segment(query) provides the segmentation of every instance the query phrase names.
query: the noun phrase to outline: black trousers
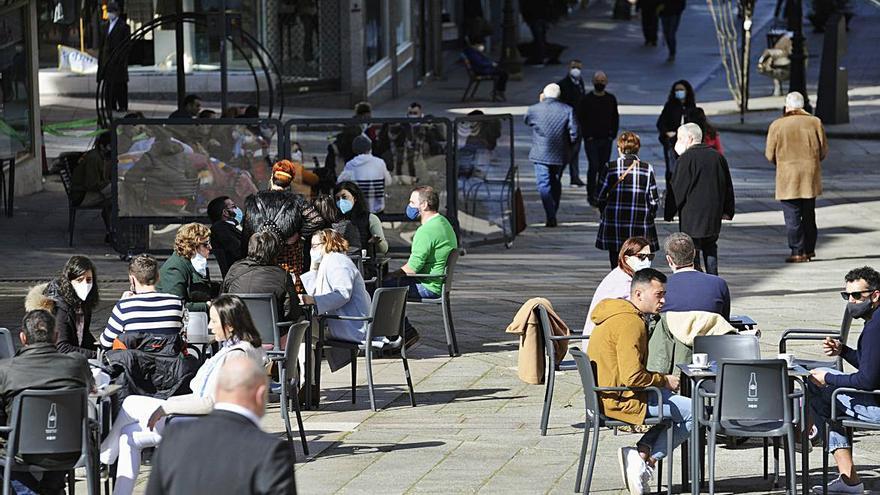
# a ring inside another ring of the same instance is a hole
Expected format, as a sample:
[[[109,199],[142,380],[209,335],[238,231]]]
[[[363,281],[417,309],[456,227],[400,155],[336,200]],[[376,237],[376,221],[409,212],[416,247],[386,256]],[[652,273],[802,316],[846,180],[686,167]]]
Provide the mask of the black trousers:
[[[122,81],[115,81],[110,91],[110,110],[123,112],[128,110],[128,87],[127,89],[128,82],[124,80]]]
[[[704,270],[707,274],[718,275],[718,251],[717,247],[718,235],[713,236],[700,238],[693,238],[696,251],[694,260],[695,264],[695,269],[701,270],[701,252]]]
[[[658,25],[659,19],[657,14],[658,0],[639,0],[639,6],[641,13],[641,22],[644,39],[647,42],[656,44],[658,33]]]
[[[587,182],[588,200],[591,204],[596,201],[599,190],[607,172],[607,165],[610,159],[612,148],[612,139],[608,138],[587,138],[584,140],[585,152],[588,162]]]
[[[801,199],[781,200],[789,245],[792,255],[801,255],[814,253],[817,240],[817,229],[815,217],[815,198]]]

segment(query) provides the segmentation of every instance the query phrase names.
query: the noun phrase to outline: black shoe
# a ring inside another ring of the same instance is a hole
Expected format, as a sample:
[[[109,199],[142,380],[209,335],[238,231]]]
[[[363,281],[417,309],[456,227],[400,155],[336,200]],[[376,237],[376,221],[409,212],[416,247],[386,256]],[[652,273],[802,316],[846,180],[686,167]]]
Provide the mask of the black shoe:
[[[545,226],[551,228],[559,226],[556,219],[548,219],[546,222]]]
[[[573,180],[575,181],[570,181],[570,185],[573,187],[585,187],[586,185],[587,184],[582,181],[578,180]]]

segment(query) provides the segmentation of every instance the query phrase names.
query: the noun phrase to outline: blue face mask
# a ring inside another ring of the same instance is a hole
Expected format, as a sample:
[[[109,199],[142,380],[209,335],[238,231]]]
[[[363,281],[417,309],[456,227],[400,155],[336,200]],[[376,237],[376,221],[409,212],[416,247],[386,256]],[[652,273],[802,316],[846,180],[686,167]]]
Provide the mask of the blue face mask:
[[[353,203],[346,199],[339,199],[336,204],[340,211],[344,214],[346,214],[351,211],[353,207]]]
[[[686,91],[684,90],[676,90],[675,93],[675,97],[680,101],[684,101],[686,97]]]
[[[405,213],[407,217],[411,220],[415,220],[419,218],[420,214],[420,213],[418,208],[411,205],[407,205]]]
[[[242,210],[240,208],[236,207],[234,211],[235,213],[234,219],[239,225],[242,224],[244,215],[243,214]]]

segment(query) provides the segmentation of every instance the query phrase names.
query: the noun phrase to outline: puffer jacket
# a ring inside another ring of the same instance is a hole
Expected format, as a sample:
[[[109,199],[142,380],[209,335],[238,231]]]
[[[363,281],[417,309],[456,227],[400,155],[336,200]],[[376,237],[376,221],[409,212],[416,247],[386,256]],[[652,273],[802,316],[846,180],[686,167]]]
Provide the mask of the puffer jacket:
[[[116,398],[121,402],[127,395],[140,395],[163,399],[189,392],[189,383],[198,370],[199,364],[196,358],[186,353],[183,337],[179,335],[154,335],[138,332],[120,334],[114,343],[114,349],[106,352],[105,360],[111,371],[111,375],[122,387]]]
[[[295,289],[293,279],[284,269],[276,265],[262,265],[249,258],[245,258],[234,263],[228,272],[222,286],[222,292],[226,294],[247,294],[272,293],[275,297],[279,321],[296,321],[302,313],[295,299]]]
[[[568,162],[571,152],[571,146],[579,137],[579,128],[572,107],[554,98],[546,98],[545,100],[529,107],[524,118],[524,123],[532,129],[532,143],[528,159],[533,163],[548,165],[562,165]]]
[[[80,340],[77,334],[76,315],[78,308],[75,303],[66,300],[61,293],[57,280],[50,281],[52,282],[40,284],[30,288],[25,300],[25,311],[42,309],[52,313],[56,320],[55,328],[57,337],[56,348],[62,353],[79,353],[88,358],[95,358],[97,346],[96,340],[90,331],[90,326],[92,311],[88,306],[82,306],[81,310],[84,322],[82,339]]]

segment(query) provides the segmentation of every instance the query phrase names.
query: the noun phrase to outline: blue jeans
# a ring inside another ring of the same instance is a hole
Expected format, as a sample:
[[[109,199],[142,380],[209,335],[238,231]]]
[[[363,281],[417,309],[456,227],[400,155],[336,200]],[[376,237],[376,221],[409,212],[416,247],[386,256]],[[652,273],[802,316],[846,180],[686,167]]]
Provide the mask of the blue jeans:
[[[537,189],[540,196],[546,215],[547,221],[555,221],[561,198],[561,176],[563,169],[563,165],[547,165],[534,163]]]
[[[857,395],[839,394],[836,398],[838,411],[846,415],[862,421],[880,423],[880,407],[871,395]],[[834,387],[830,386],[820,387],[807,380],[807,392],[810,396],[809,403],[813,421],[823,439],[827,421],[831,416],[831,397]],[[832,425],[829,434],[829,451],[833,452],[838,449],[847,449],[851,448],[850,442],[843,428],[837,425]],[[834,369],[826,368],[820,368],[827,373],[837,375],[842,373]]]
[[[676,35],[680,19],[682,14],[677,14],[673,15],[661,15],[660,18],[663,34],[667,45],[668,51],[670,56],[674,57],[676,53]]]
[[[414,279],[407,277],[391,277],[384,280],[382,286],[385,287],[408,287],[409,291],[407,297],[409,300],[436,299],[442,297],[438,294],[436,294]]]
[[[689,438],[690,432],[693,426],[692,404],[691,399],[675,394],[668,390],[662,388],[662,406],[663,416],[672,420],[673,436],[673,443],[672,447],[666,445],[666,435],[665,426],[659,425],[653,427],[638,441],[637,445],[650,447],[652,458],[659,460],[665,457],[673,450]],[[660,410],[657,403],[656,393],[648,392],[648,400],[647,417],[658,418]]]

